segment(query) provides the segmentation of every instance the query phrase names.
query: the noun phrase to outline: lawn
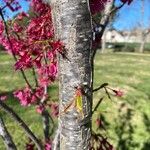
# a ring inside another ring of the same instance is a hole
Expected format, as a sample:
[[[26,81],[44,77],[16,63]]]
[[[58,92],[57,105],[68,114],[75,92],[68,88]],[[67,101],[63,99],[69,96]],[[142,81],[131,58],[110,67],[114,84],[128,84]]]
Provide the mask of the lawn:
[[[100,97],[104,96],[105,97],[102,103],[98,109],[99,111],[93,115],[93,126],[96,131],[95,123],[94,119],[95,119],[97,115],[101,115],[101,119],[105,125],[106,131],[103,131],[103,133],[108,135],[109,140],[114,146],[118,150],[148,150],[150,146],[150,85],[150,54],[124,53],[113,53],[111,54],[98,54],[96,58],[95,65],[95,81],[94,86],[96,87],[105,82],[109,83],[110,87],[122,90],[124,92],[124,96],[122,98],[118,98],[112,95],[112,100],[108,99],[103,90],[95,93],[94,96],[94,105],[98,101]],[[16,99],[14,99],[11,93],[16,89],[24,86],[25,84],[18,72],[13,70],[13,61],[11,57],[3,53],[0,53],[0,93],[4,93],[8,94],[8,99],[7,103],[22,117],[29,126],[36,134],[39,138],[43,136],[42,131],[40,128],[42,122],[40,117],[35,111],[34,107],[28,108],[22,108],[18,103]],[[22,150],[25,144],[26,138],[25,134],[20,128],[12,119],[7,116],[4,112],[0,111],[0,115],[2,115],[10,132],[13,136],[14,141],[18,145],[18,149]],[[55,99],[57,99],[57,88],[55,84],[50,91]],[[5,150],[1,138],[0,140],[0,150]]]

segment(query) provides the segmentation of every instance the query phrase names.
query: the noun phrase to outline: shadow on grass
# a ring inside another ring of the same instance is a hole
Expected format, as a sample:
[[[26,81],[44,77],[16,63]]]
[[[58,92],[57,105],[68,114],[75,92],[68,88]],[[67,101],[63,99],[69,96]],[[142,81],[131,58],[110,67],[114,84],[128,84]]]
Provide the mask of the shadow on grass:
[[[116,123],[115,129],[114,129],[118,138],[118,142],[117,149],[120,150],[128,150],[130,147],[130,149],[134,149],[138,147],[139,145],[139,144],[134,142],[134,140],[133,135],[135,131],[135,127],[132,124],[132,117],[134,113],[132,109],[128,108],[125,103],[123,103],[119,106],[121,107],[118,109],[119,114],[115,121]]]
[[[150,135],[150,119],[147,114],[144,113],[143,116],[143,120],[147,131]],[[147,142],[146,140],[142,149],[143,150],[150,150],[150,136],[148,140],[147,138]]]

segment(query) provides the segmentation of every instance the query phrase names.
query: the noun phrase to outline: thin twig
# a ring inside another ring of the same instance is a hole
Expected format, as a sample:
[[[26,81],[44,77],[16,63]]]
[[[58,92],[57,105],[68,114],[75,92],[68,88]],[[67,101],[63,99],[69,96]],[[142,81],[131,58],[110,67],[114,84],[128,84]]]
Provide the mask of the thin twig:
[[[9,5],[15,0],[11,0],[11,1],[5,3],[7,4],[0,9],[3,10],[8,6],[9,3]]]
[[[47,110],[44,110],[42,113],[43,126],[44,136],[45,137],[45,141],[49,139],[49,127],[50,129],[49,122],[49,114]]]
[[[59,150],[60,149],[59,144],[60,146],[60,129],[59,126],[56,132],[55,137],[53,141],[53,150]]]
[[[126,3],[121,4],[120,6],[112,8],[112,10],[109,10],[111,11],[107,14],[103,14],[105,15],[101,16],[106,18],[103,24],[97,23],[96,22],[94,19],[93,17],[93,20],[97,25],[101,26],[101,30],[99,34],[99,38],[102,38],[104,32],[106,27],[107,27],[108,24],[110,19],[111,15],[117,11],[118,10],[122,8],[125,4]],[[97,53],[97,49],[93,50],[92,54],[91,58],[92,57],[91,59],[94,61],[96,53]]]
[[[8,31],[8,27],[3,14],[1,8],[0,9],[0,15],[4,23],[6,36],[10,45],[10,46],[12,50],[12,54],[15,61],[17,61],[17,57],[15,55],[12,42],[11,42]],[[25,81],[30,88],[30,89],[34,90],[33,89],[27,78],[23,69],[20,69],[22,75]]]
[[[106,94],[110,100],[112,100],[110,95],[106,87],[104,87]]]
[[[103,97],[101,98],[100,99],[96,105],[92,112],[92,115],[96,110],[97,112],[97,110],[103,99]]]
[[[104,83],[97,88],[92,91],[94,92],[99,91],[101,89],[109,85],[107,84],[109,83]]]
[[[52,128],[50,134],[49,132],[50,136],[52,135],[54,131],[54,126],[55,128],[54,124],[55,124],[53,119],[49,113],[49,117],[50,119],[52,124]]]
[[[38,82],[36,74],[34,67],[32,67],[32,72],[35,82],[36,87],[38,87]]]
[[[104,16],[106,17],[106,18],[103,24],[99,24],[97,25],[101,26],[101,30],[99,35],[101,39],[103,34],[105,30],[105,29],[109,22],[111,15],[118,10],[122,8],[125,4],[124,2],[123,4],[119,5],[121,6],[115,7],[110,11],[111,12]],[[91,88],[93,89],[94,77],[94,64],[95,56],[97,52],[97,49],[93,49],[93,51],[91,53],[91,60],[92,74]],[[95,92],[96,88],[95,90],[92,92]],[[94,22],[94,17],[93,20]]]

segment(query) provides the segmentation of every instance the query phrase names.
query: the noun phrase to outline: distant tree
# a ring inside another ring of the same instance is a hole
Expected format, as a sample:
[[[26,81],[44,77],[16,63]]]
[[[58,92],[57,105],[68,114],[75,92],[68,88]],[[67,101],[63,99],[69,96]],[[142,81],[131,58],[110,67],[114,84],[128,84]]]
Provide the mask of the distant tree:
[[[101,52],[103,53],[105,51],[106,41],[105,42],[106,38],[106,36],[105,38],[107,30],[105,29],[109,28],[109,25],[116,20],[118,13],[118,11],[126,4],[124,3],[123,3],[118,6],[116,4],[116,0],[109,0],[111,1],[107,1],[107,3],[104,9],[98,14],[94,16],[93,17],[94,24],[95,28],[98,32],[96,32],[95,39],[95,41],[99,41],[97,47],[97,48],[101,48]],[[103,39],[102,37],[103,35]]]
[[[139,30],[141,30],[140,37],[141,35],[141,40],[139,50],[140,53],[143,53],[144,51],[145,44],[148,34],[149,36],[150,30],[149,29],[145,29],[144,24],[145,9],[145,0],[141,0],[141,18],[140,25],[141,29]]]

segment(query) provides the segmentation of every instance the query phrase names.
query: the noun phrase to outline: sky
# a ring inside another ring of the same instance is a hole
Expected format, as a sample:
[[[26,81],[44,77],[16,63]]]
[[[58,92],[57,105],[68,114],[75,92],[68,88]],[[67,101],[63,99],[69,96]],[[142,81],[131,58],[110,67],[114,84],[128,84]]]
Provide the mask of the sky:
[[[27,2],[24,0],[18,0],[20,5],[21,5],[21,10],[17,11],[18,12],[13,12],[9,9],[5,9],[6,11],[5,16],[11,18],[20,11],[24,11],[27,12],[29,8],[28,2]],[[4,4],[4,0],[0,0],[0,7],[2,7],[6,4]]]
[[[126,5],[119,10],[119,13],[117,18],[114,24],[113,23],[114,28],[118,29],[119,30],[129,30],[137,27],[140,26],[140,23],[143,19],[143,24],[144,24],[143,28],[145,28],[150,27],[150,0],[144,0],[144,17],[142,17],[141,8],[142,4],[142,0],[133,0],[133,1],[130,5]]]
[[[113,22],[113,26],[115,29],[122,30],[128,30],[133,29],[140,26],[140,23],[143,19],[143,28],[145,28],[150,27],[150,0],[144,0],[144,17],[142,17],[141,12],[141,7],[142,3],[140,2],[143,0],[133,0],[133,1],[130,5],[126,5],[119,10],[118,15],[114,23]],[[22,11],[27,11],[29,9],[29,5],[23,0],[19,0],[20,3],[22,7]],[[15,14],[11,12],[11,11],[7,9],[7,11],[6,16],[7,14],[10,18],[11,17]],[[4,5],[3,4],[3,0],[0,0],[0,6]]]

